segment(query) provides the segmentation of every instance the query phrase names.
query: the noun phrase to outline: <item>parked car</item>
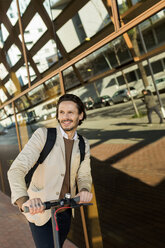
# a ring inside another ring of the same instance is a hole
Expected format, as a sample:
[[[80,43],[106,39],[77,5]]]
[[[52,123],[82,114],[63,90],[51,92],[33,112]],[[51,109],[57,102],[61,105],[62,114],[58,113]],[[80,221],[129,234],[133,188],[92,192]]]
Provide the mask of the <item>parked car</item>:
[[[113,105],[113,102],[110,96],[109,95],[105,95],[103,96],[102,96],[95,98],[93,106],[93,108],[97,108],[107,106]]]
[[[0,135],[2,135],[7,134],[8,130],[3,126],[0,124]]]
[[[88,110],[93,109],[93,106],[94,102],[92,101],[88,101],[84,102],[85,109]]]
[[[10,129],[15,127],[15,122],[12,122],[5,128]]]
[[[113,104],[114,103],[126,102],[129,101],[131,98],[131,94],[132,96],[132,97],[136,98],[138,94],[137,90],[133,87],[130,87],[130,92],[127,88],[119,90],[117,92],[116,91],[112,97]]]
[[[156,79],[155,82],[158,90],[161,91],[165,91],[165,78],[158,78],[160,79]],[[155,92],[155,88],[153,83],[152,83],[146,88],[152,91],[153,92]]]

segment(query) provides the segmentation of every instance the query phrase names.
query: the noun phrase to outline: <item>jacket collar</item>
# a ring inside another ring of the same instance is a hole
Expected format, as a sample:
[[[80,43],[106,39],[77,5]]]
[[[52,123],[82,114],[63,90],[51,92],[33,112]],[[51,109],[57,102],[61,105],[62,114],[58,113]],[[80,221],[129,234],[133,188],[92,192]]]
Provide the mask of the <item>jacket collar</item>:
[[[62,136],[63,137],[67,139],[68,139],[68,136],[62,128],[61,127],[59,123],[57,127],[57,128],[60,132]],[[77,131],[76,131],[73,137],[73,140],[77,140],[78,138]]]

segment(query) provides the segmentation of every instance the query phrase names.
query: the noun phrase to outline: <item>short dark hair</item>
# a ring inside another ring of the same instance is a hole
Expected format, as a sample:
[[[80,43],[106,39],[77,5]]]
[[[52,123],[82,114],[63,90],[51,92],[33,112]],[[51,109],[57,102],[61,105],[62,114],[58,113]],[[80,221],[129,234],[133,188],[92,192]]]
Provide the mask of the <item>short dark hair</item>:
[[[75,103],[76,103],[78,110],[79,114],[83,113],[83,117],[82,120],[80,120],[78,125],[81,125],[84,119],[86,119],[86,115],[85,108],[83,103],[79,97],[73,94],[65,94],[61,96],[58,101],[57,105],[56,116],[57,121],[58,119],[58,114],[59,104],[64,101],[71,101]]]
[[[144,92],[147,92],[146,88],[145,90],[144,88],[142,91],[142,95]]]
[[[142,92],[143,95],[145,91],[146,93],[147,91],[147,95],[151,95],[151,91],[148,89],[143,89]]]

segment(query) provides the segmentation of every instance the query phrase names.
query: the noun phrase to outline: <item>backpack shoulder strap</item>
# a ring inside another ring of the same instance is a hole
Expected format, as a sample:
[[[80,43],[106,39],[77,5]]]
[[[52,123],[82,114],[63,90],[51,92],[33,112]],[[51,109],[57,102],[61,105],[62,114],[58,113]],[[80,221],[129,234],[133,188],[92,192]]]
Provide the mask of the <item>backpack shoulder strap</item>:
[[[85,142],[83,137],[79,134],[78,135],[79,139],[79,143],[80,157],[80,163],[84,160],[85,156]]]
[[[39,158],[35,164],[29,171],[26,175],[25,177],[25,181],[28,188],[29,187],[32,177],[39,164],[43,163],[43,162],[46,158],[50,152],[54,145],[56,140],[57,132],[56,128],[48,128],[47,135],[46,142],[43,149],[40,154]]]
[[[43,149],[40,154],[40,156],[37,162],[40,164],[41,163],[44,161],[52,149],[54,145],[56,140],[57,132],[56,128],[47,128],[48,132],[47,133],[47,137],[46,142]]]

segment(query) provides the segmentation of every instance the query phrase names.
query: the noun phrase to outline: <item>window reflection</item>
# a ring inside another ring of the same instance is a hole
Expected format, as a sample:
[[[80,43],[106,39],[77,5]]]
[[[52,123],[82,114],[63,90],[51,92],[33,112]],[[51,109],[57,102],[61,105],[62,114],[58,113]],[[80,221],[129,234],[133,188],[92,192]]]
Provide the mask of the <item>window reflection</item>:
[[[5,86],[7,90],[10,95],[13,95],[17,90],[12,80],[10,78],[9,80],[5,85]]]
[[[19,68],[16,72],[17,79],[20,85],[19,89],[20,87],[20,89],[24,86],[28,84],[27,71],[25,66],[23,66]]]
[[[41,102],[47,98],[45,87],[44,85],[41,85],[37,87],[29,92],[27,95],[32,104],[34,105]]]
[[[50,120],[55,118],[56,114],[56,108],[58,96],[60,92],[59,82],[59,78],[60,77],[56,76],[47,81],[42,85],[31,91],[26,95],[26,99],[21,99],[24,104],[25,107],[25,101],[28,102],[28,109],[24,115],[24,120],[26,119],[26,124],[28,124],[33,125],[33,129],[35,129],[37,125],[41,126],[43,121],[45,126],[45,121]],[[20,105],[20,103],[17,104]],[[25,117],[26,114],[26,118]]]
[[[7,177],[7,171],[8,171],[11,164],[17,155],[18,155],[19,151],[17,140],[16,130],[15,128],[15,124],[11,116],[1,121],[0,126],[0,162],[1,178],[0,189],[1,191],[9,196],[10,196],[11,192],[9,188],[9,185]]]
[[[17,9],[16,0],[13,0],[7,12],[7,15],[10,21],[13,26],[15,25],[18,19],[18,13]]]
[[[133,58],[141,56],[144,52],[141,40],[139,36],[139,31],[136,27],[128,31],[128,35],[126,34],[117,38],[116,39],[77,63],[76,65],[84,81],[91,81],[93,85],[86,85],[85,89],[89,88],[89,92],[92,90],[92,94],[95,94],[92,89],[94,89],[98,94],[103,95],[108,94],[112,96],[114,92],[121,88],[125,87],[129,84],[131,87],[135,87],[135,88],[139,94],[144,87],[150,87],[151,91],[155,92],[155,90],[147,60],[135,64]],[[146,44],[147,50],[150,51],[164,44],[165,40],[165,35],[162,40],[162,43],[158,42],[157,32],[156,28],[160,30],[159,35],[163,32],[162,24],[165,20],[164,16],[164,12],[161,12],[152,17],[148,20],[144,22],[139,25]],[[165,89],[165,78],[164,74],[165,68],[164,64],[165,58],[165,53],[162,53],[149,59],[154,75],[158,89],[161,91]],[[73,73],[71,70],[66,76],[67,80],[63,79],[68,83],[68,77],[72,78]],[[100,79],[96,81],[92,79],[99,75],[100,75]],[[130,49],[130,44],[132,44],[132,49]],[[108,71],[110,75],[106,77]],[[116,73],[112,72],[117,69]],[[160,19],[156,18],[160,16]],[[160,35],[161,38],[164,35]]]
[[[10,105],[6,105],[4,108],[6,112],[7,116],[12,115],[14,114],[13,107],[12,109],[12,104],[8,104]]]
[[[33,132],[33,128],[32,125],[35,121],[35,115],[34,111],[32,111],[28,110],[28,111],[25,112],[25,111],[22,112],[17,114],[17,119],[19,131],[20,137],[21,148],[23,148],[28,141],[31,136]]]
[[[30,107],[32,105],[30,100],[27,95],[25,95],[19,98],[21,100],[22,104],[22,110],[26,109]]]
[[[19,6],[21,14],[23,14],[28,6],[31,0],[25,0],[23,1],[19,1]]]
[[[0,120],[2,120],[7,117],[6,113],[4,109],[1,109],[0,112]]]
[[[72,1],[70,0],[61,1],[59,0],[45,0],[43,4],[47,12],[52,20],[54,20],[63,10],[68,4],[68,3]]]
[[[100,50],[99,48],[99,51],[93,53],[82,60],[80,62],[76,63],[76,67],[77,67],[80,73],[83,78],[84,81],[88,80],[90,78],[95,75],[100,73],[108,69],[108,65],[101,51],[102,49]]]
[[[84,7],[80,9],[76,15],[70,20],[63,25],[57,32],[57,33],[67,52],[69,52],[84,42],[89,41],[91,37],[92,37],[102,29],[108,24],[112,21],[111,20],[107,11],[104,5],[101,0],[92,0],[94,1],[89,1]]]
[[[60,88],[59,75],[58,75],[54,77],[45,82],[46,90],[46,94],[50,97],[59,95],[61,90]]]
[[[72,89],[72,88],[81,84],[80,81],[76,75],[75,72],[72,67],[69,67],[69,68],[63,71],[63,76],[65,88],[67,90]],[[78,73],[79,73],[77,69],[76,68],[77,72]]]
[[[39,39],[45,32],[47,29],[47,28],[41,17],[38,13],[36,13],[26,28],[24,32],[24,37],[26,46],[29,51],[32,47]],[[21,35],[19,35],[20,40],[22,40]]]
[[[32,67],[29,65],[29,72],[31,81],[33,81],[36,77],[36,75]],[[26,74],[27,79],[28,77],[26,72]]]
[[[11,66],[15,65],[18,60],[20,59],[21,53],[17,46],[14,44],[9,48],[9,49],[7,53],[8,55],[8,62]]]
[[[9,34],[9,33],[6,28],[4,24],[2,22],[1,27],[1,33],[2,31],[1,36],[1,38],[2,46],[3,44],[6,40]]]
[[[91,0],[82,8],[80,9],[79,14],[82,24],[86,34],[86,37],[91,37],[96,34],[99,30],[103,29],[106,25],[110,23],[111,21],[110,17],[102,1],[100,0]]]
[[[0,79],[3,80],[8,74],[8,70],[7,72],[6,68],[3,63],[0,63]]]
[[[120,18],[124,21],[122,22],[126,23],[130,21],[136,17],[141,14],[146,10],[153,6],[155,4],[161,1],[159,0],[147,0],[147,4],[146,5],[146,1],[136,0],[117,0],[117,2],[119,10]]]
[[[7,97],[3,90],[4,89],[0,89],[0,100],[2,103],[6,101],[7,99]]]
[[[49,40],[36,54],[33,58],[36,64],[39,71],[42,72],[49,68],[52,65],[56,62],[58,61],[58,52],[55,41],[53,40]]]
[[[85,81],[92,77],[102,73],[113,68],[116,68],[123,64],[127,63],[132,60],[132,56],[123,38],[124,37],[119,37],[110,43],[101,48],[95,52],[91,54],[76,64],[76,66],[79,70],[84,80]]]
[[[143,52],[145,52],[143,48],[141,39],[140,38],[139,31],[141,31],[144,41],[147,51],[149,51],[160,46],[165,43],[164,29],[163,27],[165,23],[165,15],[164,11],[160,11],[160,12],[150,18],[142,23],[137,26],[139,27],[136,27],[127,32],[132,42],[136,55],[138,56],[145,53]]]

